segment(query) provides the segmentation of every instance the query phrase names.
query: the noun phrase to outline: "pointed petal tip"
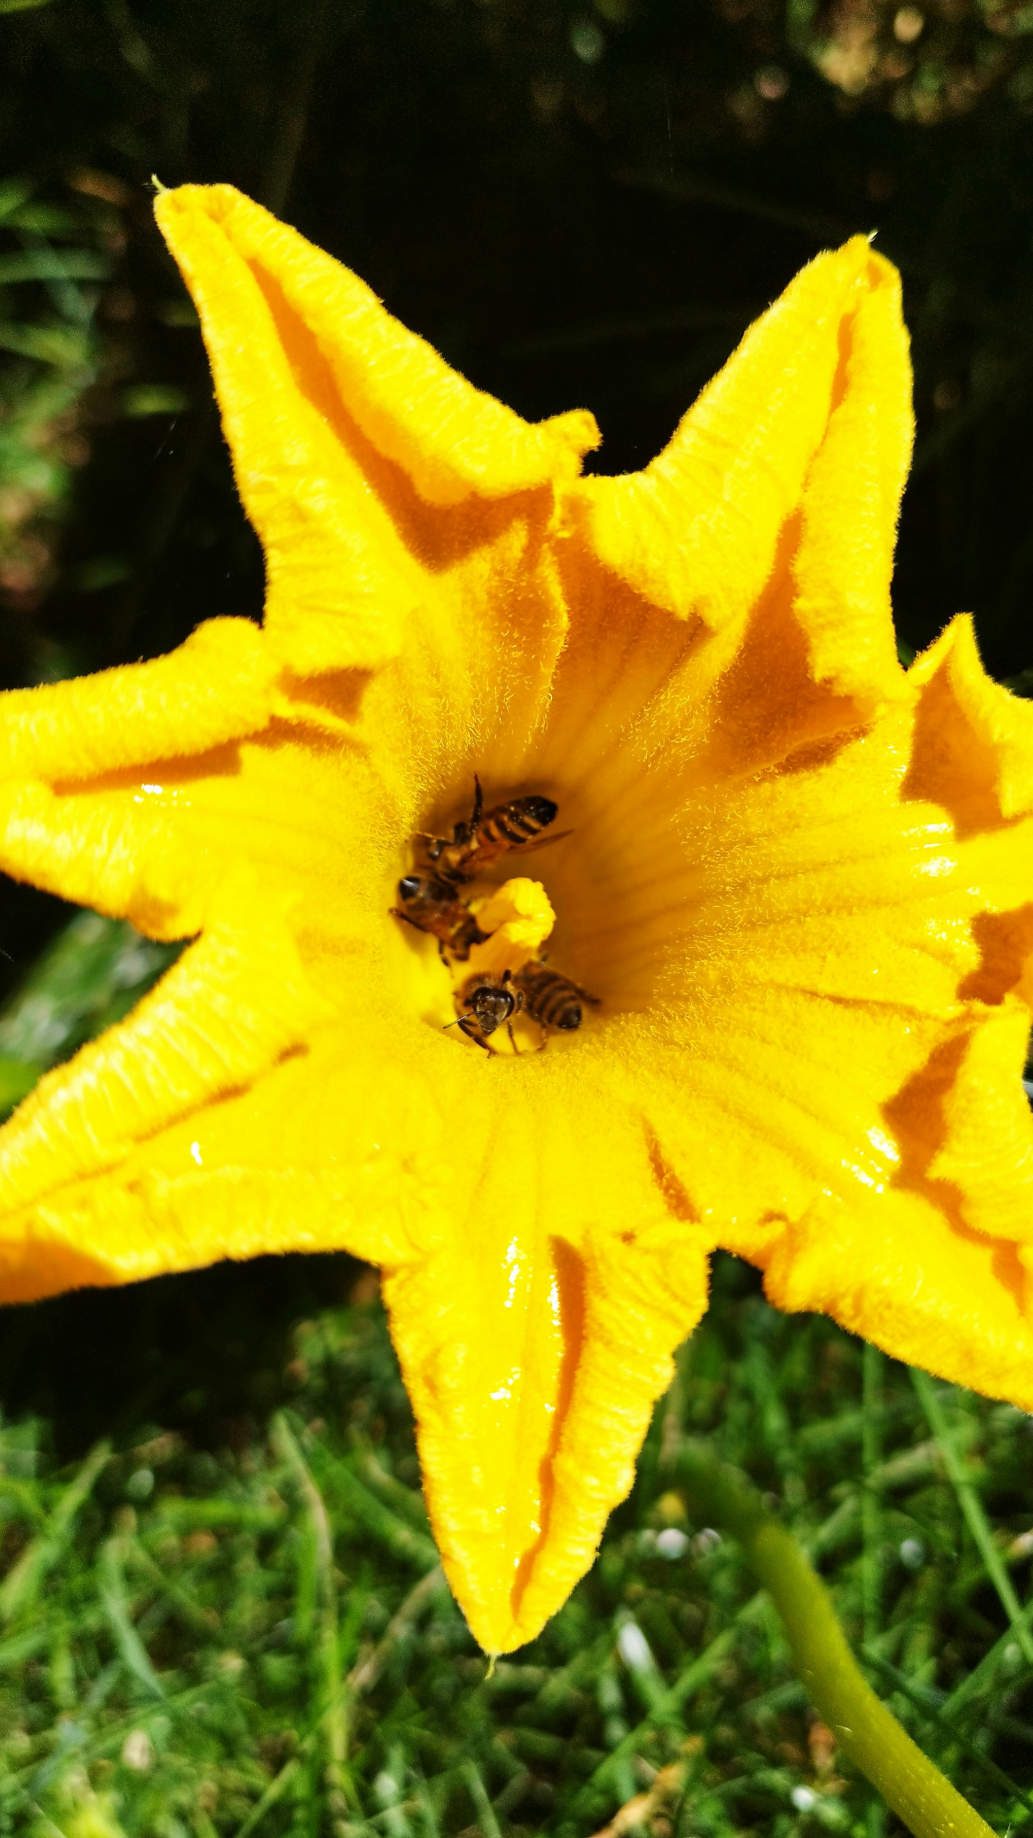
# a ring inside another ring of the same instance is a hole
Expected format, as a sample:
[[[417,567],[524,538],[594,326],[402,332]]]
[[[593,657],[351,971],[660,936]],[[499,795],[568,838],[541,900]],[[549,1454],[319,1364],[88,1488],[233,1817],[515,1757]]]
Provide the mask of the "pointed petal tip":
[[[164,235],[176,220],[189,215],[204,214],[216,221],[224,219],[238,202],[249,202],[236,187],[225,183],[208,184],[185,183],[175,187],[159,189],[155,197],[153,207],[158,224]]]
[[[741,628],[775,577],[795,517],[803,530],[794,578],[795,614],[804,627],[814,680],[856,699],[860,716],[898,692],[900,679],[889,609],[889,586],[898,509],[912,444],[911,377],[897,270],[860,234],[812,259],[748,331],[728,362],[690,408],[663,451],[640,473],[585,479],[570,492],[573,528],[599,562],[650,604],[682,618],[698,616],[711,631]]]
[[[266,551],[266,629],[275,655],[296,674],[314,675],[345,668],[377,669],[396,656],[427,583],[411,541],[400,536],[399,504],[423,530],[417,549],[450,542],[448,513],[460,505],[473,519],[484,510],[483,540],[491,537],[494,504],[536,493],[535,517],[548,517],[548,493],[578,475],[584,454],[600,441],[593,416],[579,409],[533,424],[461,377],[435,350],[392,316],[372,289],[346,266],[232,186],[184,184],[155,199],[155,218],[197,308],[241,499]],[[513,511],[531,515],[530,499]]]
[[[602,433],[592,412],[584,409],[576,409],[556,415],[537,425],[543,434],[547,432],[557,444],[559,450],[567,449],[569,464],[560,466],[560,470],[571,477],[576,477],[580,471],[580,462],[587,453],[597,450],[602,444]]]
[[[499,1658],[507,1657],[532,1642],[543,1631],[552,1613],[537,1616],[533,1621],[524,1622],[520,1617],[515,1618],[508,1610],[501,1610],[498,1616],[478,1614],[463,1608],[461,1595],[456,1592],[453,1582],[453,1591],[457,1596],[473,1638],[485,1654],[492,1670]],[[557,1611],[562,1605],[561,1599],[554,1604]]]
[[[912,793],[943,803],[971,827],[986,827],[1001,819],[1012,821],[1033,809],[1033,705],[989,677],[980,658],[974,622],[970,614],[957,614],[937,639],[913,662],[907,679],[918,691],[919,708],[914,757],[908,785]]]
[[[867,289],[887,288],[899,294],[901,286],[900,274],[895,264],[873,245],[877,232],[856,232],[837,248],[822,253],[815,260],[815,264],[836,265],[847,279],[854,278],[858,284],[863,283]]]
[[[706,1302],[707,1268],[703,1250],[685,1239],[684,1225],[665,1216],[620,1235],[596,1231],[580,1255],[550,1239],[544,1247],[527,1238],[523,1260],[510,1222],[499,1220],[494,1289],[482,1278],[473,1288],[469,1256],[388,1280],[385,1289],[394,1340],[414,1403],[427,1501],[445,1572],[474,1637],[487,1653],[505,1654],[533,1640],[592,1566],[610,1511],[627,1495],[655,1401],[671,1380],[674,1350],[696,1324]],[[538,1326],[532,1346],[513,1319],[521,1269],[535,1295],[555,1297],[557,1332],[547,1338]],[[483,1195],[478,1222],[483,1246],[491,1234],[493,1211]],[[627,1192],[627,1183],[611,1165],[613,1192]],[[513,1164],[496,1141],[493,1156],[509,1170]],[[456,1291],[465,1283],[463,1306],[455,1308]]]

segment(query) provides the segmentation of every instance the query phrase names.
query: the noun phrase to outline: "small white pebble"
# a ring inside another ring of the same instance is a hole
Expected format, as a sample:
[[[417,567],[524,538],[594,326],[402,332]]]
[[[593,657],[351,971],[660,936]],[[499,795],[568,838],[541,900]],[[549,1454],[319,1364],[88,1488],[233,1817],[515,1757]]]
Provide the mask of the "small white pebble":
[[[813,1811],[818,1802],[818,1795],[809,1787],[803,1784],[799,1784],[792,1789],[790,1796],[791,1801],[796,1810],[803,1812]]]
[[[899,1554],[901,1561],[907,1569],[915,1571],[925,1563],[926,1552],[924,1544],[919,1538],[910,1537],[903,1540],[899,1547]]]
[[[147,1731],[140,1729],[133,1729],[127,1736],[121,1749],[121,1759],[124,1765],[135,1772],[144,1773],[148,1772],[153,1764],[154,1756],[153,1745]]]
[[[655,1663],[648,1643],[642,1631],[635,1622],[630,1620],[623,1623],[618,1632],[617,1639],[618,1653],[625,1664],[632,1672],[651,1672],[656,1670]]]
[[[659,1554],[672,1561],[684,1556],[689,1547],[689,1539],[685,1532],[676,1527],[668,1527],[661,1530],[656,1537],[656,1549]]]
[[[373,1783],[373,1794],[380,1805],[385,1807],[395,1804],[400,1796],[399,1784],[393,1774],[386,1770],[382,1770],[376,1776]]]
[[[692,1541],[693,1549],[696,1556],[704,1557],[721,1544],[721,1533],[713,1527],[704,1527],[695,1536]]]

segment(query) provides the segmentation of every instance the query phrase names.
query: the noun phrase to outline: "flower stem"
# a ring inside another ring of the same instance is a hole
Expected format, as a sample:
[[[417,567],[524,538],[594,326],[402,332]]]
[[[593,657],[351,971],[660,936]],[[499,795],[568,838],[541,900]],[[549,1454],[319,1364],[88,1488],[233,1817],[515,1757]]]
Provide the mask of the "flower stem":
[[[995,1838],[991,1829],[916,1745],[866,1682],[851,1652],[825,1587],[791,1534],[766,1513],[758,1494],[739,1472],[717,1462],[704,1445],[691,1444],[679,1451],[678,1466],[696,1514],[739,1539],[751,1570],[770,1595],[782,1619],[797,1667],[815,1706],[834,1733],[841,1748],[882,1795],[915,1838]]]

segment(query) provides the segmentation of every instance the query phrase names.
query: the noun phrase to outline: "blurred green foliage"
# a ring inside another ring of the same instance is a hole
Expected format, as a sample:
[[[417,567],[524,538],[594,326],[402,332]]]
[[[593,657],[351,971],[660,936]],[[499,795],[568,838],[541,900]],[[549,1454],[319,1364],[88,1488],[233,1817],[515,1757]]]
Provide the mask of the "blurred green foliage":
[[[817,248],[869,228],[903,271],[916,368],[918,445],[901,531],[897,592],[900,645],[909,656],[960,607],[974,610],[989,667],[1021,688],[1032,684],[1033,8],[1013,0],[577,0],[221,0],[0,0],[5,173],[0,185],[0,671],[18,685],[163,652],[205,615],[259,612],[261,558],[236,503],[192,312],[150,219],[151,180],[232,180],[353,265],[457,366],[532,417],[585,403],[601,417],[608,470],[642,465],[756,313]],[[594,1573],[542,1639],[487,1680],[437,1572],[421,1509],[409,1414],[369,1279],[344,1259],[301,1259],[181,1278],[116,1295],[82,1295],[6,1315],[0,1369],[0,1833],[37,1838],[341,1838],[350,1833],[714,1834],[883,1833],[888,1824],[863,1785],[840,1774],[833,1735],[811,1719],[768,1608],[749,1592],[736,1555],[688,1518],[677,1475],[680,1436],[705,1432],[781,1497],[833,1584],[871,1673],[911,1728],[1002,1829],[1029,1830],[1032,1614],[1018,1607],[1029,1567],[1030,1426],[1014,1412],[911,1380],[825,1323],[773,1317],[747,1271],[720,1260],[714,1312],[689,1346]],[[122,1012],[169,959],[121,927],[14,889],[3,904],[0,1102]]]

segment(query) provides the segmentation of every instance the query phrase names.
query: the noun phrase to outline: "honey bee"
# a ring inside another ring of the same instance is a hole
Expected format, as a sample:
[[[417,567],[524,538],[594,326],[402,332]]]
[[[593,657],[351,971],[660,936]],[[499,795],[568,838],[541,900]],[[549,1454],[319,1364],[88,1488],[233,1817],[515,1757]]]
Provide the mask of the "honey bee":
[[[513,1051],[517,1051],[512,1029],[512,1017],[523,1005],[523,999],[507,969],[497,980],[473,976],[458,994],[456,1000],[459,1011],[455,1025],[472,1041],[489,1053],[494,1053],[488,1038],[505,1023]]]
[[[458,898],[454,881],[410,873],[399,880],[397,890],[401,905],[390,909],[391,914],[422,932],[432,935],[437,939],[439,955],[444,959],[450,956],[463,962],[468,958],[473,945],[484,942],[487,936],[479,927],[473,913],[465,902]]]
[[[513,975],[508,969],[500,978],[472,977],[457,995],[457,1022],[448,1025],[457,1025],[466,1036],[489,1052],[495,1051],[489,1044],[490,1037],[502,1024],[506,1026],[514,1052],[518,1051],[512,1027],[512,1019],[522,1011],[537,1023],[542,1032],[542,1045],[547,1044],[548,1030],[573,1031],[580,1027],[583,1017],[582,1003],[598,1005],[599,999],[538,960],[532,960]]]
[[[523,1010],[536,1021],[546,1037],[547,1030],[572,1031],[580,1028],[583,1017],[582,1003],[598,1006],[599,999],[538,960],[531,960],[520,969],[513,980]]]
[[[479,779],[475,774],[475,795],[471,816],[454,824],[452,838],[428,837],[425,851],[428,862],[434,865],[438,875],[450,881],[459,882],[473,879],[510,850],[541,846],[541,832],[554,822],[558,808],[554,800],[534,794],[514,799],[484,811],[482,789]],[[560,840],[559,834],[544,841]]]

